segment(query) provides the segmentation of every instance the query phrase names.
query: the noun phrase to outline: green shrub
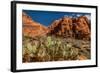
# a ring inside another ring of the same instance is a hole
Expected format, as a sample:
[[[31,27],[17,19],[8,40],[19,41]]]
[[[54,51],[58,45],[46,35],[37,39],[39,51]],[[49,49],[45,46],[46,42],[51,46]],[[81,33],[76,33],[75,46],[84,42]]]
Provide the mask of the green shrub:
[[[24,61],[22,62],[37,62],[52,61],[67,60],[80,60],[77,58],[81,55],[85,56],[87,59],[90,59],[90,50],[86,49],[84,50],[79,44],[79,47],[77,47],[78,40],[74,39],[75,40],[77,41],[69,41],[69,38],[64,39],[66,38],[64,38],[52,36],[44,36],[32,38],[23,36],[23,51],[22,49],[23,55],[23,59]],[[80,40],[79,40],[80,45],[81,43],[82,42],[84,41]],[[90,44],[86,44],[89,46],[90,46]],[[27,57],[29,58],[26,58]]]

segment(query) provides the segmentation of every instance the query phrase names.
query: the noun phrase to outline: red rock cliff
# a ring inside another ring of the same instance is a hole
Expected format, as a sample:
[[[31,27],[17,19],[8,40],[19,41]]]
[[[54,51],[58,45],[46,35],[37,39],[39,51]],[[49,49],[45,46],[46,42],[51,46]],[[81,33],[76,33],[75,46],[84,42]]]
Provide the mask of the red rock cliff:
[[[32,20],[30,16],[29,16],[23,12],[22,15],[22,19],[23,29],[23,33],[26,37],[27,36],[33,37],[43,35],[47,33],[48,28],[44,26],[39,23],[36,22]]]

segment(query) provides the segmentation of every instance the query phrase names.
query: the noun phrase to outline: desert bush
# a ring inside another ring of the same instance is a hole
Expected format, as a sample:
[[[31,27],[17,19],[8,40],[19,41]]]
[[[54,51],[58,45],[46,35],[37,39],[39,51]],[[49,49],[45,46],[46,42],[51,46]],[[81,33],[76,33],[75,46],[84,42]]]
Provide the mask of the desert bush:
[[[22,49],[23,55],[23,62],[37,62],[52,61],[67,60],[80,60],[79,57],[81,56],[85,56],[85,59],[90,59],[90,49],[82,49],[82,45],[84,45],[90,46],[89,41],[87,45],[87,42],[84,42],[84,44],[82,44],[83,41],[82,40],[78,40],[74,39],[74,42],[72,39],[72,42],[70,38],[70,40],[68,40],[69,38],[64,39],[66,38],[64,38],[52,36],[46,36],[36,37],[32,38],[23,36],[23,51]],[[81,45],[79,45],[80,43]]]

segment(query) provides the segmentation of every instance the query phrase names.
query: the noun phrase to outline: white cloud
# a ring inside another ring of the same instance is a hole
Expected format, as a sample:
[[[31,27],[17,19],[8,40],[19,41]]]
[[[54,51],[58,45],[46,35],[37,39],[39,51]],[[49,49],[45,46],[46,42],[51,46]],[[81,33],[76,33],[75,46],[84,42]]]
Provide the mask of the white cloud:
[[[72,14],[72,16],[75,16],[77,14]]]
[[[75,15],[78,17],[83,16],[80,14]]]
[[[84,15],[90,20],[91,20],[91,15]]]
[[[70,17],[68,15],[64,15],[64,17]]]

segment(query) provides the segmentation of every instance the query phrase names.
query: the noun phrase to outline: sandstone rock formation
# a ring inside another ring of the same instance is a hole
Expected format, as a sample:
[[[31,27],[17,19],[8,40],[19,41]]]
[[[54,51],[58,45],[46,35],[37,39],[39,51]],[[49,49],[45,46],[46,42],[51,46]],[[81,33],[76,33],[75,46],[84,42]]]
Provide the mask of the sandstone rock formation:
[[[49,34],[53,35],[54,34],[59,36],[68,37],[72,37],[72,19],[68,17],[62,17],[64,18],[54,21],[53,24],[48,28],[50,29]]]
[[[50,25],[52,26],[49,26],[49,34],[52,35],[56,35],[66,37],[70,37],[80,39],[90,39],[90,35],[91,31],[89,20],[86,18],[88,17],[82,16],[76,18],[64,17],[63,18],[55,21]]]
[[[23,11],[22,15],[22,19],[23,29],[23,35],[31,37],[39,36],[44,35],[47,33],[48,28],[39,23],[36,22],[32,20],[32,18],[25,13]]]
[[[25,13],[23,11],[22,16],[23,31],[23,35],[32,37],[44,35],[51,35],[60,36],[65,38],[70,37],[78,39],[85,39],[89,40],[90,38],[91,33],[91,29],[90,22],[86,16],[82,16],[74,18],[66,17],[61,18],[57,20],[53,20],[55,21],[48,27],[44,26],[41,24],[32,20],[32,18]]]
[[[73,32],[76,38],[81,39],[90,39],[90,32],[91,34],[90,30],[91,32],[89,21],[87,18],[88,17],[82,16],[73,20]]]

